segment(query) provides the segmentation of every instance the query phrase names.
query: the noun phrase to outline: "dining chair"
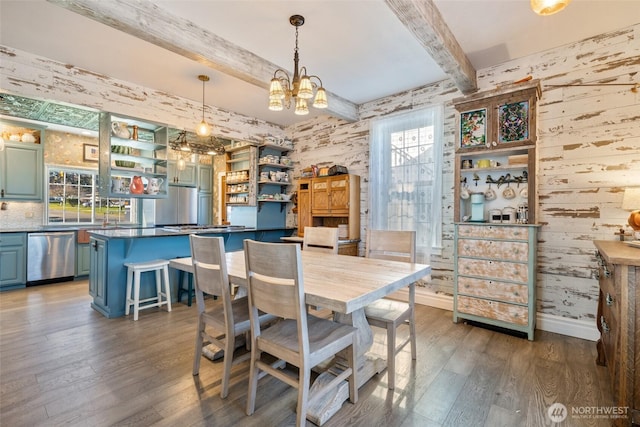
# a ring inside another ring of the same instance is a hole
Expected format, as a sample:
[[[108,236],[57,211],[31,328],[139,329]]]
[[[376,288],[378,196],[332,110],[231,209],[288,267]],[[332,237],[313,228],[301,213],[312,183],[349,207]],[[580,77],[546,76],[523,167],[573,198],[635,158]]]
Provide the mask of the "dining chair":
[[[356,328],[330,320],[316,317],[306,312],[303,276],[300,245],[296,244],[268,243],[245,240],[244,245],[251,324],[251,359],[246,413],[250,415],[254,413],[259,373],[263,371],[298,389],[296,426],[304,425],[308,407],[346,379],[349,384],[349,400],[356,404],[358,397],[356,378]],[[343,350],[348,366],[326,385],[313,398],[309,394],[312,368]],[[263,352],[298,368],[297,377],[272,367],[260,358]],[[259,310],[284,319],[263,330],[258,317]]]
[[[386,329],[387,333],[387,357],[388,389],[395,389],[395,357],[407,344],[411,343],[411,359],[416,360],[416,343],[415,320],[415,282],[409,285],[408,302],[384,298],[365,306],[365,315],[369,324],[373,326]],[[366,241],[366,257],[415,263],[416,259],[416,231],[367,230]],[[399,326],[409,324],[409,338],[396,345],[396,331]]]
[[[334,227],[304,227],[303,250],[335,254],[338,254],[338,229]]]
[[[223,366],[220,397],[224,398],[228,395],[231,367],[236,364],[249,360],[250,356],[249,352],[234,358],[234,354],[236,347],[236,337],[246,335],[250,330],[250,324],[248,298],[244,297],[232,299],[229,283],[223,237],[199,236],[192,234],[190,238],[191,251],[194,270],[194,284],[196,300],[198,311],[198,324],[193,365],[193,376],[198,375],[203,347],[213,344],[223,350]],[[220,297],[210,307],[205,306],[204,293]],[[277,320],[274,316],[262,313],[256,320],[263,323]]]

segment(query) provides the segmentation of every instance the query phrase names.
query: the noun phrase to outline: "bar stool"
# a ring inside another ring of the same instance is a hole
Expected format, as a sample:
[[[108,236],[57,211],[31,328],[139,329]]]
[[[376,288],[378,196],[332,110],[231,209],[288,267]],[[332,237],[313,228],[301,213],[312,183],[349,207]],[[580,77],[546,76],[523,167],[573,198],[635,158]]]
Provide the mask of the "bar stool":
[[[127,267],[127,283],[125,309],[125,314],[128,315],[130,311],[130,306],[134,305],[134,321],[138,320],[139,310],[155,307],[159,307],[166,304],[168,312],[171,312],[171,301],[168,268],[169,264],[169,260],[155,260],[146,262],[132,263],[127,263],[123,264]],[[141,273],[155,271],[156,291],[156,296],[140,300],[140,279]],[[142,303],[147,303],[152,301],[156,301],[148,304],[140,305]],[[164,292],[162,292],[162,284],[164,284]],[[165,298],[163,302],[162,297]]]

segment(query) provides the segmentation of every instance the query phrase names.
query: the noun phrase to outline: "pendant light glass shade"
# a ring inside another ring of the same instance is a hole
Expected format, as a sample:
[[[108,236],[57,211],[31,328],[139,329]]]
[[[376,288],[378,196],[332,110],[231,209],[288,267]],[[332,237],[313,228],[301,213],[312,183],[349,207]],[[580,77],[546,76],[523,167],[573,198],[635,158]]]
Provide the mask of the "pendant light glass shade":
[[[186,166],[186,162],[184,159],[180,158],[177,163],[177,168],[180,172],[181,171],[185,170]]]
[[[283,109],[283,104],[281,99],[277,98],[278,99],[270,99],[269,104],[269,110],[274,111],[282,111]]]
[[[305,99],[309,99],[313,98],[313,89],[310,78],[307,76],[303,76],[300,80],[299,88],[297,96],[300,98]]]
[[[199,123],[197,127],[196,132],[199,136],[209,136],[211,133],[211,128],[209,124],[203,119],[203,121]]]
[[[209,77],[205,75],[199,75],[197,78],[203,82],[202,107],[202,121],[198,125],[196,129],[197,135],[205,137],[211,135],[211,128],[205,120],[204,114],[205,104],[205,82],[209,81]]]
[[[269,98],[270,100],[274,100],[276,99],[280,100],[285,98],[285,93],[283,89],[282,85],[279,79],[274,77],[271,81],[269,94]]]
[[[312,104],[314,108],[322,109],[328,107],[328,103],[325,89],[323,87],[319,87],[317,90],[315,99],[313,104]]]
[[[305,115],[309,114],[309,112],[306,100],[298,97],[296,100],[295,111],[294,111],[296,115]]]
[[[569,4],[571,0],[531,0],[531,7],[534,12],[539,15],[544,16],[551,15],[558,12],[562,10]]]

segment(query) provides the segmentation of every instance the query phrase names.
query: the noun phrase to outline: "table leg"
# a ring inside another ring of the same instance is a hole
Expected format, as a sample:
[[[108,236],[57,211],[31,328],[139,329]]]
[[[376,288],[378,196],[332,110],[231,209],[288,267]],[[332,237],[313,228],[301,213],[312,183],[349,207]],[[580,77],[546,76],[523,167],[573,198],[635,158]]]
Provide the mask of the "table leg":
[[[356,341],[357,369],[356,379],[358,389],[372,377],[386,368],[386,361],[368,356],[367,353],[373,345],[373,333],[364,313],[364,309],[359,309],[350,314],[335,313],[334,320],[357,327]],[[340,408],[349,395],[348,383],[345,381],[336,388],[325,395],[308,408],[307,419],[320,426],[334,415]],[[338,354],[332,366],[326,371],[319,375],[310,390],[310,397],[318,392],[336,376],[335,372],[339,372],[347,366],[346,359]]]

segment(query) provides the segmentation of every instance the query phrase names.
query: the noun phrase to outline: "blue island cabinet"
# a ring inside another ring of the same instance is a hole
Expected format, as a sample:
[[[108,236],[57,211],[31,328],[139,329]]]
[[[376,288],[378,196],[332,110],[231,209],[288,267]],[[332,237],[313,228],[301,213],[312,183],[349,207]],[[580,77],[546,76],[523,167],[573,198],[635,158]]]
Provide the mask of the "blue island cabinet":
[[[93,299],[91,306],[108,318],[119,317],[125,315],[125,302],[127,270],[124,264],[131,262],[141,262],[159,259],[170,259],[190,256],[189,233],[174,233],[157,230],[133,230],[119,229],[113,230],[90,231],[90,252],[89,293]],[[242,250],[244,238],[272,242],[279,242],[281,237],[290,235],[293,230],[282,229],[252,230],[216,233],[198,233],[204,235],[223,236],[226,252]],[[140,298],[144,299],[155,295],[155,276],[151,273],[144,273],[141,278]],[[170,268],[170,285],[172,301],[177,302],[178,272]]]

